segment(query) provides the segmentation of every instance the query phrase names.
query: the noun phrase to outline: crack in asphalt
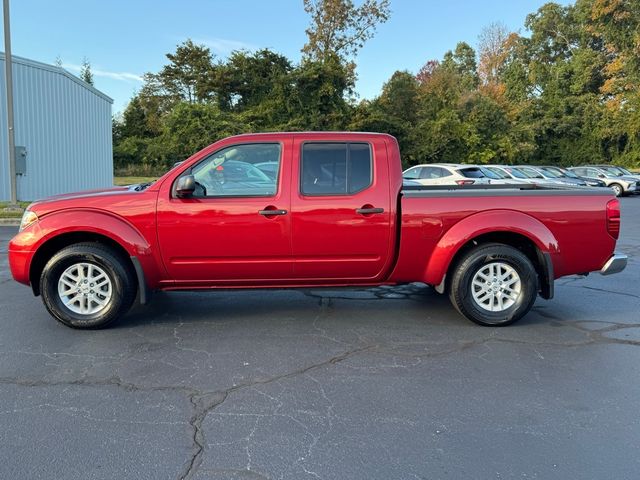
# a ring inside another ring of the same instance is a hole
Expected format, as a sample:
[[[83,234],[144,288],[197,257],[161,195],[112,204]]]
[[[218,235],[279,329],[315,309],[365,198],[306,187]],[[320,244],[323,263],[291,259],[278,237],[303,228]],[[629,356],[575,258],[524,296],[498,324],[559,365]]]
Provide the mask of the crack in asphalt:
[[[227,390],[210,393],[201,394],[195,393],[190,396],[190,400],[195,410],[189,422],[194,430],[193,439],[195,450],[186,470],[179,478],[181,480],[187,480],[197,471],[202,459],[202,455],[205,448],[205,438],[202,429],[202,424],[208,414],[223,404],[232,393],[259,385],[265,385],[300,375],[304,375],[308,372],[325,366],[338,364],[351,356],[373,349],[375,345],[368,345],[347,351],[321,362],[317,363],[279,375],[274,376],[266,379],[259,379],[233,386]]]
[[[194,392],[194,389],[183,386],[142,386],[132,383],[123,381],[117,377],[111,377],[104,379],[99,379],[83,378],[75,380],[52,381],[42,380],[33,380],[10,377],[0,377],[0,385],[14,385],[24,387],[39,387],[62,386],[77,386],[100,387],[118,387],[130,392],[157,392],[168,391],[185,393],[190,394]]]
[[[585,286],[580,286],[580,288],[602,292],[612,294],[627,296],[640,299],[640,295],[637,295],[624,292],[621,292],[610,290],[595,287]]]

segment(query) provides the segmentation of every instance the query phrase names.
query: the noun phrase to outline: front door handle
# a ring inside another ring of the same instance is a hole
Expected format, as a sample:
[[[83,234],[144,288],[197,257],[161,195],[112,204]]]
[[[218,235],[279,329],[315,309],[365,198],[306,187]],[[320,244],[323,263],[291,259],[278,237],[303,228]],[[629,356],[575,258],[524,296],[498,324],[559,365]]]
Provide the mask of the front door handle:
[[[287,210],[281,209],[271,208],[267,207],[267,208],[258,212],[261,215],[266,216],[270,216],[285,215],[288,213]]]
[[[383,213],[385,209],[381,208],[377,208],[366,206],[364,206],[364,207],[356,209],[356,213],[364,215],[376,214]]]

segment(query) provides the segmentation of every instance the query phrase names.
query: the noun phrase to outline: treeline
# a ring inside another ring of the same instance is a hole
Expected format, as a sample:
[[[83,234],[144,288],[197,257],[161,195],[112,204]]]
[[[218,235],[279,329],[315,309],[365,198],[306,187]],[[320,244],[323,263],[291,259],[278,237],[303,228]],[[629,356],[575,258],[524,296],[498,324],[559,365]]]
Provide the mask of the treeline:
[[[350,130],[386,132],[398,137],[406,165],[429,162],[577,164],[610,162],[633,166],[640,166],[640,3],[636,0],[579,0],[568,6],[549,3],[525,18],[526,35],[507,31],[500,23],[487,26],[478,39],[477,50],[462,41],[440,59],[427,61],[416,75],[407,71],[394,72],[376,99],[358,101],[354,91],[356,53],[374,33],[376,25],[389,19],[389,0],[367,0],[356,8],[350,0],[303,1],[311,20],[301,62],[297,64],[268,48],[255,52],[237,51],[224,61],[216,60],[208,48],[189,41],[179,45],[160,72],[146,74],[144,85],[113,125],[115,168],[144,172],[160,171],[222,137],[244,132],[319,130]]]

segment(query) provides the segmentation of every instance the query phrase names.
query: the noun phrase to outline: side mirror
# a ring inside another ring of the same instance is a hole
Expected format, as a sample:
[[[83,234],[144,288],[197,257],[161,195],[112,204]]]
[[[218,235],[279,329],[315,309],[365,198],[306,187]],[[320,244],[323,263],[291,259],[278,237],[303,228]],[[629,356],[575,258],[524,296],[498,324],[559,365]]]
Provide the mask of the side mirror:
[[[598,174],[598,178],[604,178],[607,177],[603,174]]]
[[[193,175],[186,175],[179,178],[176,185],[176,195],[180,198],[186,198],[191,196],[194,192],[196,188],[196,183],[195,179]]]

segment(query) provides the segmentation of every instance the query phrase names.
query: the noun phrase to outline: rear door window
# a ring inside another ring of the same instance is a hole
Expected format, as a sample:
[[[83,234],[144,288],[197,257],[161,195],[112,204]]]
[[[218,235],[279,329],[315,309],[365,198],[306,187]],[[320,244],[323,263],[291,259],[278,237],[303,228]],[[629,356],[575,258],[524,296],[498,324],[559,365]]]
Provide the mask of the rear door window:
[[[372,182],[372,163],[370,146],[366,143],[305,143],[302,148],[301,175],[301,193],[305,195],[351,195],[359,192],[369,187]]]
[[[452,173],[448,170],[444,168],[438,167],[435,169],[438,173],[438,178],[442,178],[452,176]]]
[[[436,179],[441,177],[439,169],[435,167],[423,167],[420,176],[421,179]]]

